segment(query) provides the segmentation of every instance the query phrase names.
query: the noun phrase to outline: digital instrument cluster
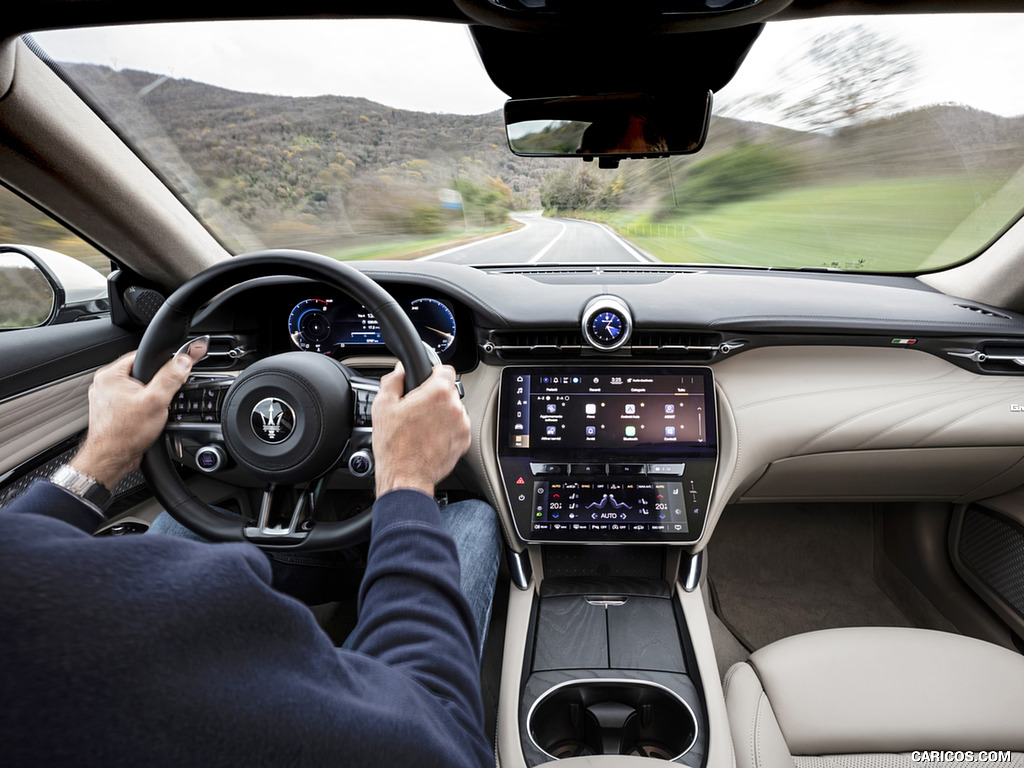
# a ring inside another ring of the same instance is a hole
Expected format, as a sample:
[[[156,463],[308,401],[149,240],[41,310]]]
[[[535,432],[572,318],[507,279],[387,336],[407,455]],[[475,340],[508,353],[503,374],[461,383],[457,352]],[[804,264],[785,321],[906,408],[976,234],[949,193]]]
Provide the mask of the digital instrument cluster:
[[[288,335],[295,348],[340,357],[384,345],[379,323],[372,313],[348,297],[321,297],[301,299],[292,309],[288,317]],[[457,330],[455,312],[447,302],[437,298],[422,297],[400,302],[409,316],[421,339],[434,349],[442,360],[447,360],[454,352]]]
[[[502,373],[497,448],[503,482],[518,533],[525,541],[693,543],[703,531],[717,464],[717,437],[714,383],[710,369],[693,367],[551,367],[506,367]]]

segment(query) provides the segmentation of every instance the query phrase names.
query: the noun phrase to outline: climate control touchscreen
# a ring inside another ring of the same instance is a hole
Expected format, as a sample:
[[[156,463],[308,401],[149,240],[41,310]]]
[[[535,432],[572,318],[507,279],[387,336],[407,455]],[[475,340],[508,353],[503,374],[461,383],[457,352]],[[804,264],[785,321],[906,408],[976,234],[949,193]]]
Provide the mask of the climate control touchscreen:
[[[701,536],[717,463],[717,437],[713,378],[710,369],[687,367],[579,367],[504,368],[500,396],[498,455],[507,496],[519,534],[524,540],[574,542],[628,541],[691,542]]]

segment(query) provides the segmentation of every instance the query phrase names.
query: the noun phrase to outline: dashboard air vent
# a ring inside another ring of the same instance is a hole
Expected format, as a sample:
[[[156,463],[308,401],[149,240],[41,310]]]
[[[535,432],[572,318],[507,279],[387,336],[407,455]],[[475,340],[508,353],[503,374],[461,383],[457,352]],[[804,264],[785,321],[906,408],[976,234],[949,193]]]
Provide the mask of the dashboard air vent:
[[[580,355],[583,344],[581,333],[577,331],[551,332],[495,332],[491,334],[489,342],[502,358],[515,358],[546,355],[558,356]]]
[[[961,366],[980,373],[1007,375],[1006,374],[1024,375],[1024,344],[1021,340],[1009,341],[985,342],[972,349],[968,348],[947,349],[946,354]]]
[[[961,309],[967,310],[980,315],[987,317],[1007,320],[1011,319],[1007,315],[1001,314],[993,310],[971,305],[959,304],[954,305]]]
[[[654,355],[659,356],[670,356],[676,359],[690,361],[710,361],[715,357],[723,340],[720,334],[705,334],[670,331],[635,332],[632,342],[633,355],[640,356]]]
[[[709,362],[715,359],[722,350],[723,338],[720,334],[708,333],[690,333],[679,331],[635,331],[628,343],[616,350],[618,355],[628,355],[635,358],[670,358],[674,362]],[[585,343],[579,331],[566,331],[562,332],[494,331],[490,335],[484,350],[496,353],[503,359],[523,359],[549,356],[578,357],[586,353],[593,355],[607,355]],[[731,346],[734,350],[745,345],[745,340]]]

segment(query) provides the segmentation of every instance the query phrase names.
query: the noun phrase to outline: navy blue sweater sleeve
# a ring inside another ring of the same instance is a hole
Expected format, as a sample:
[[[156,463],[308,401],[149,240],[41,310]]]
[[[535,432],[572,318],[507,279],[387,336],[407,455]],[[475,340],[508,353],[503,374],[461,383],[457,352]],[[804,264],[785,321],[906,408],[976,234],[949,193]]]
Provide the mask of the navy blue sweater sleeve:
[[[83,502],[71,493],[48,482],[35,481],[27,491],[5,508],[6,512],[13,514],[37,514],[64,521],[87,533],[92,533],[104,522],[103,515]]]
[[[480,766],[494,763],[483,729],[472,619],[458,588],[458,565],[452,543],[437,527],[438,511],[432,499],[409,490],[385,495],[375,505],[374,537],[361,599],[354,651],[338,651],[304,606],[270,588],[270,568],[263,553],[246,544],[209,545],[160,535],[95,539],[50,504],[66,504],[42,483],[0,513],[0,738],[7,764],[136,766],[224,765]]]

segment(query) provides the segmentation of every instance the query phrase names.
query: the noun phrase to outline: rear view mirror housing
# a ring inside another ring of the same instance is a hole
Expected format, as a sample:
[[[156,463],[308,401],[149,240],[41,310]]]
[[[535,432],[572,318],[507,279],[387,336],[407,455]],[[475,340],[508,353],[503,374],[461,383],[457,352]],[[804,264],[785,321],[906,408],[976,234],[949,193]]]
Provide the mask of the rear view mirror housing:
[[[509,146],[514,154],[529,157],[580,157],[585,160],[598,159],[601,167],[615,167],[620,159],[661,157],[695,153],[702,148],[706,139],[712,104],[712,91],[699,91],[672,95],[635,93],[508,100],[504,112]]]

